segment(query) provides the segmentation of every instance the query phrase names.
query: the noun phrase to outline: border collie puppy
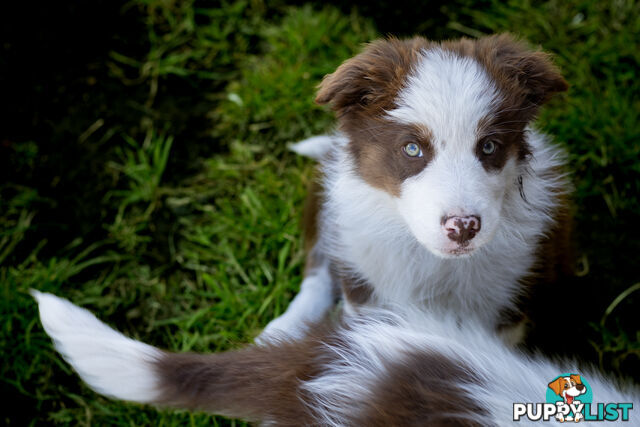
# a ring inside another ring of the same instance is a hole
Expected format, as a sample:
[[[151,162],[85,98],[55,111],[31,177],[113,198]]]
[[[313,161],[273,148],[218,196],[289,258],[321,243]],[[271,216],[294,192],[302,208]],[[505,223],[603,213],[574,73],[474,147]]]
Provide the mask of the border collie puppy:
[[[513,425],[515,403],[544,403],[548,382],[565,372],[576,372],[576,366],[535,359],[508,348],[492,333],[477,324],[462,328],[445,316],[432,317],[423,311],[415,312],[398,306],[392,312],[377,308],[364,308],[355,314],[346,314],[340,324],[313,326],[304,338],[292,341],[276,340],[234,351],[210,355],[169,353],[126,337],[99,321],[90,312],[54,295],[32,291],[39,305],[42,324],[53,340],[56,348],[91,388],[104,395],[123,400],[198,410],[277,425],[331,425],[335,426],[442,425],[486,426]],[[599,402],[638,402],[640,392],[603,379],[598,373],[581,370]],[[529,424],[523,417],[520,423]]]
[[[315,137],[292,146],[295,151],[320,159],[322,190],[311,194],[307,215],[307,243],[310,249],[301,290],[285,314],[270,323],[258,340],[264,342],[277,335],[303,336],[306,323],[320,320],[332,306],[337,293],[343,295],[347,312],[366,306],[412,306],[418,309],[455,313],[461,322],[467,319],[503,333],[508,342],[519,342],[524,331],[519,301],[534,282],[553,282],[559,270],[569,273],[568,239],[570,224],[566,200],[571,187],[564,171],[565,154],[531,125],[540,107],[556,93],[567,90],[567,84],[545,53],[531,50],[508,35],[497,35],[474,40],[465,39],[437,43],[418,37],[407,40],[390,39],[375,41],[323,79],[315,102],[330,105],[338,117],[339,134]]]

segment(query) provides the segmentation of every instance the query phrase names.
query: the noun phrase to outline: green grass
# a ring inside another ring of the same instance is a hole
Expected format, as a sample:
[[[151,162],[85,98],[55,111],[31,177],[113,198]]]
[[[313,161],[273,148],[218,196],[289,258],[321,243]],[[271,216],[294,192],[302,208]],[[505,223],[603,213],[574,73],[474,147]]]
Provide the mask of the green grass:
[[[3,402],[2,420],[7,424],[232,425],[232,420],[116,402],[100,397],[87,388],[53,350],[40,325],[28,289],[34,288],[70,298],[132,337],[175,351],[222,351],[250,341],[269,320],[283,312],[298,288],[304,256],[300,236],[301,208],[314,165],[287,152],[286,143],[332,128],[332,116],[312,103],[318,81],[377,34],[375,21],[329,7],[266,5],[261,2],[225,2],[218,8],[188,1],[133,0],[119,13],[137,17],[131,31],[144,35],[132,44],[105,50],[100,70],[90,72],[101,77],[91,88],[95,111],[69,106],[69,119],[54,123],[49,139],[39,134],[10,142],[9,157],[15,173],[0,186],[0,397]],[[572,89],[549,105],[538,124],[568,148],[576,191],[577,235],[582,274],[567,286],[566,295],[576,295],[586,320],[577,326],[585,340],[577,344],[584,358],[600,363],[603,369],[633,377],[638,383],[640,346],[637,316],[637,256],[640,244],[631,237],[640,216],[640,82],[639,78],[640,6],[631,1],[501,2],[496,0],[468,10],[468,0],[443,10],[451,19],[423,30],[428,34],[477,35],[505,30],[515,32],[553,52]],[[412,33],[398,24],[400,33]]]

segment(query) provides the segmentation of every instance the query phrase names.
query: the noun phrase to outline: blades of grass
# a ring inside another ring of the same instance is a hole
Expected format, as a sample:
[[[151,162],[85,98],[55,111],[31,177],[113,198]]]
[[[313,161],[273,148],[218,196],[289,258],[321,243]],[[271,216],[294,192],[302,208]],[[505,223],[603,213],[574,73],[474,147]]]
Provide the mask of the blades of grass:
[[[606,321],[609,316],[618,305],[631,294],[636,291],[640,289],[640,282],[639,282],[629,287],[618,295],[611,303],[607,308],[601,320],[601,326],[605,326],[604,325]]]

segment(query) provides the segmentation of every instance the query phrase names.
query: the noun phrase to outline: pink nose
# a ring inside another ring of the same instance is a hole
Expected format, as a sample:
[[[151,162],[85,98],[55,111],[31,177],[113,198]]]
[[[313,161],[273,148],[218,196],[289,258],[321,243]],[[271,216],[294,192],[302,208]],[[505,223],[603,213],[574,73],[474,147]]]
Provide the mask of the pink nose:
[[[448,238],[462,246],[467,246],[470,240],[480,231],[481,225],[481,220],[479,216],[473,215],[468,216],[455,216],[443,217],[442,223],[444,230],[447,234]]]

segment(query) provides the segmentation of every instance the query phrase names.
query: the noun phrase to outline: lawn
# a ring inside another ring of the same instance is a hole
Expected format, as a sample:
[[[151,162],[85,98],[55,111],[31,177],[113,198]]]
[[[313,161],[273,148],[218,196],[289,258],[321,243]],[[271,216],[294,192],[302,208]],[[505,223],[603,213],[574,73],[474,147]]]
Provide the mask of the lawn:
[[[251,341],[268,321],[284,311],[299,287],[304,256],[300,230],[302,204],[314,164],[287,151],[287,143],[332,129],[332,114],[313,103],[315,87],[322,77],[361,48],[362,43],[388,33],[407,36],[417,33],[436,38],[470,36],[510,31],[551,52],[572,88],[549,104],[537,124],[568,149],[575,193],[577,277],[540,297],[533,344],[548,353],[557,353],[558,336],[573,346],[561,350],[598,365],[606,372],[640,382],[640,322],[637,314],[639,273],[640,161],[640,3],[625,0],[547,1],[431,1],[417,8],[409,2],[389,5],[265,2],[259,0],[230,2],[133,0],[126,2],[100,0],[62,5],[45,3],[31,11],[16,3],[2,15],[12,17],[0,30],[0,92],[3,96],[0,131],[0,377],[0,420],[9,425],[61,424],[82,425],[237,425],[237,421],[110,401],[90,391],[54,351],[38,320],[29,288],[55,293],[95,312],[102,319],[134,338],[174,351],[222,351]],[[565,333],[543,298],[571,301],[579,320]]]

